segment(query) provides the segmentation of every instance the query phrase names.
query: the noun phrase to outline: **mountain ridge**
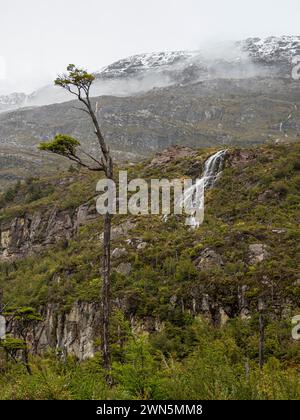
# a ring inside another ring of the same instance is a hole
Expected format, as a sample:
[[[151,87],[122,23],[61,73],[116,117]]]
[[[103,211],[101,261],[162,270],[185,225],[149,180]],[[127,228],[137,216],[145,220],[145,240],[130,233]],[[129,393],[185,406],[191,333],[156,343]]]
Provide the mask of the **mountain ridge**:
[[[286,71],[290,66],[292,57],[300,53],[300,36],[286,36],[278,37],[272,36],[264,39],[255,37],[222,45],[220,49],[226,49],[225,57],[221,57],[224,52],[220,51],[213,59],[206,57],[207,51],[171,51],[137,54],[118,60],[94,73],[98,82],[112,80],[116,81],[122,79],[142,78],[149,72],[159,72],[160,77],[165,79],[163,85],[185,82],[193,82],[200,78],[210,77],[210,72],[215,72],[214,67],[219,63],[236,64],[243,61],[249,59],[257,64],[274,64],[283,63],[285,68],[282,74],[286,76]],[[51,85],[46,85],[28,95],[21,93],[13,93],[9,95],[0,95],[0,111],[15,109],[20,107],[46,105],[57,102],[63,102],[68,100],[66,95]],[[92,95],[97,96],[104,94],[118,94],[118,89],[120,90],[119,94],[126,94],[119,86],[114,86],[110,89],[103,87],[101,92],[100,84]],[[162,85],[157,81],[152,80],[146,88],[160,87]],[[136,85],[135,91],[132,86],[133,94],[144,90]],[[42,96],[49,95],[48,101]]]

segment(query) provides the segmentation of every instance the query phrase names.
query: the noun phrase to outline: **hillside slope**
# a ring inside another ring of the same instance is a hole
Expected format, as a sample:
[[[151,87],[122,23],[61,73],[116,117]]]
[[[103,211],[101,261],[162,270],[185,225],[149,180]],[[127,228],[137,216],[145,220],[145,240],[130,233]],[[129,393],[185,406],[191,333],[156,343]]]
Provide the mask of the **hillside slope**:
[[[125,98],[105,97],[96,99],[101,105],[99,115],[105,137],[119,159],[132,161],[150,155],[171,145],[177,144],[194,147],[204,147],[237,145],[242,146],[267,142],[297,140],[300,130],[300,85],[297,81],[281,79],[251,78],[242,80],[217,79],[184,86],[176,86],[155,90],[139,95]],[[1,170],[7,174],[11,182],[35,174],[46,173],[54,164],[47,154],[37,154],[37,146],[40,141],[50,139],[58,133],[64,133],[77,137],[87,151],[96,149],[95,138],[86,115],[75,109],[76,101],[44,107],[25,109],[9,113],[0,114],[0,156]],[[19,156],[18,168],[7,162],[7,154]],[[57,159],[55,166],[61,167],[61,162]],[[29,170],[27,163],[29,159],[32,163]]]
[[[34,307],[41,313],[43,319],[28,336],[33,354],[44,354],[43,358],[32,356],[33,376],[26,376],[21,367],[12,366],[0,382],[1,395],[5,398],[103,398],[154,398],[189,399],[248,398],[253,399],[300,398],[299,371],[300,362],[299,344],[291,338],[291,318],[299,313],[300,293],[299,279],[300,275],[300,143],[282,145],[268,145],[246,149],[228,148],[225,168],[214,187],[206,192],[205,221],[198,229],[188,229],[182,216],[171,216],[166,220],[160,216],[115,216],[112,234],[113,298],[112,332],[113,372],[117,385],[109,391],[103,382],[98,362],[99,341],[99,302],[102,229],[102,219],[95,211],[93,196],[97,179],[94,174],[71,172],[17,186],[1,197],[0,228],[0,283],[7,308]],[[129,178],[159,178],[198,177],[202,172],[204,163],[215,149],[195,150],[171,148],[150,161],[129,167]],[[258,369],[258,346],[259,338],[258,305],[264,302],[265,330],[265,367],[262,373]],[[86,361],[79,366],[70,356]],[[8,327],[14,335],[14,324]]]
[[[299,301],[298,286],[293,287],[299,278],[299,203],[300,151],[298,143],[293,145],[266,146],[252,149],[230,149],[226,168],[214,189],[207,191],[205,222],[199,229],[191,230],[184,225],[184,218],[170,217],[166,222],[159,216],[116,216],[113,237],[113,265],[118,268],[113,281],[116,306],[123,311],[133,324],[138,323],[154,331],[156,323],[172,323],[173,317],[206,313],[218,324],[222,318],[245,316],[255,310],[258,296],[273,292],[271,312],[280,317],[287,307],[295,307]],[[50,305],[54,312],[59,308],[67,312],[80,302],[97,303],[99,282],[99,254],[101,250],[101,218],[95,211],[93,202],[85,201],[93,195],[96,177],[82,173],[66,174],[60,179],[33,181],[12,191],[11,196],[2,198],[0,259],[1,263],[1,276],[0,285],[4,288],[6,301],[18,305]],[[211,151],[194,151],[187,157],[176,160],[176,153],[167,164],[164,156],[163,163],[143,164],[130,168],[130,176],[175,178],[188,175],[199,176],[204,161]],[[77,357],[84,357],[85,351],[76,349]]]

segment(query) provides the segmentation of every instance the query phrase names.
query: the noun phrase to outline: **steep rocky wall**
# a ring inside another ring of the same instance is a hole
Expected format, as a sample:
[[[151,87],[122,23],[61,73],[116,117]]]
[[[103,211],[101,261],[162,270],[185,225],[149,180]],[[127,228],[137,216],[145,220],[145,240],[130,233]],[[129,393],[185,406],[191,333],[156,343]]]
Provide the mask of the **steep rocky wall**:
[[[100,349],[99,344],[99,339],[101,335],[100,305],[98,303],[76,302],[68,312],[62,312],[59,304],[49,304],[41,310],[43,321],[36,328],[29,333],[27,339],[31,352],[35,354],[41,354],[46,351],[52,350],[62,357],[68,355],[72,355],[81,360],[93,357]],[[185,308],[183,302],[177,302],[176,297],[172,298],[175,305],[181,306],[183,311],[188,310],[192,311],[196,317],[200,313],[212,322],[222,325],[226,323],[229,318],[225,310],[217,304],[211,300],[209,296],[204,294],[201,300],[193,299],[190,304],[192,309]],[[133,314],[129,314],[130,321],[132,332],[138,335],[144,332],[150,332],[161,331],[165,328],[164,323],[157,319],[149,317],[144,319],[136,318]],[[14,325],[7,325],[7,332],[14,334]],[[244,299],[244,295],[241,295],[241,299]],[[122,303],[126,306],[126,301]]]
[[[75,234],[78,227],[87,223],[88,221],[97,217],[95,206],[88,204],[84,204],[74,211],[70,210],[61,211],[54,207],[35,211],[34,213],[16,217],[11,220],[0,224],[0,261],[11,260],[42,251],[43,248],[63,240],[69,240]]]
[[[71,354],[82,360],[93,356],[99,349],[95,343],[96,338],[99,338],[100,334],[99,326],[100,324],[100,315],[99,305],[94,303],[76,302],[68,313],[62,313],[57,304],[50,304],[43,310],[44,322],[33,332],[29,338],[33,351],[40,353],[50,348],[54,349],[63,356],[67,354]]]

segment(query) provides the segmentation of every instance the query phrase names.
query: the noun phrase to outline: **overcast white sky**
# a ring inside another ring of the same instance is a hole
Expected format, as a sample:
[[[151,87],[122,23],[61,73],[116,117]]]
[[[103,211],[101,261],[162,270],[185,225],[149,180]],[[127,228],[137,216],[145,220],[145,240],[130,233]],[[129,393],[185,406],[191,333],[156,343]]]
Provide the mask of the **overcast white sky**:
[[[28,92],[50,81],[71,62],[95,70],[120,58],[137,53],[165,50],[197,49],[203,43],[225,40],[243,39],[250,36],[289,35],[299,35],[300,15],[300,0],[294,0],[71,0],[0,0],[0,93],[9,92],[15,90]],[[3,62],[6,62],[6,79],[3,73]]]

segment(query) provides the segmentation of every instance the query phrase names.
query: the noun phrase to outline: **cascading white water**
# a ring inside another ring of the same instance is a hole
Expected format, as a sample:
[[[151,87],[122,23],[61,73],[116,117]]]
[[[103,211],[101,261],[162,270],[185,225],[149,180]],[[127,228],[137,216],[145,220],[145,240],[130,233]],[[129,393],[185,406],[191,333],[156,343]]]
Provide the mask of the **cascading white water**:
[[[227,150],[221,150],[216,153],[208,158],[205,164],[204,172],[202,177],[204,180],[204,184],[205,188],[209,188],[213,187],[220,173],[223,169],[224,161],[225,155],[226,157]]]
[[[184,191],[183,198],[180,204],[187,208],[192,209],[192,214],[186,219],[186,224],[194,228],[198,227],[203,222],[204,212],[204,197],[205,189],[212,188],[214,185],[223,168],[225,155],[226,157],[227,150],[221,150],[216,153],[208,158],[205,163],[204,171],[202,177],[195,182],[191,187]]]

